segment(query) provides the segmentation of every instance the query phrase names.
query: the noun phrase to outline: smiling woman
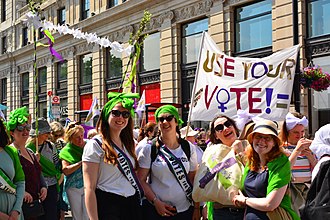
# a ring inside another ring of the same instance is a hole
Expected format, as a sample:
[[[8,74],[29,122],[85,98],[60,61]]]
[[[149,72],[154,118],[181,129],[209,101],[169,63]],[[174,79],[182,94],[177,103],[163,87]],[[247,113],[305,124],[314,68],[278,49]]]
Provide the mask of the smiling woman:
[[[155,113],[155,119],[158,125],[159,130],[158,135],[155,139],[144,145],[141,149],[138,156],[139,165],[138,176],[144,189],[147,200],[145,202],[143,207],[144,219],[151,220],[160,220],[166,218],[173,220],[183,220],[200,219],[199,212],[199,203],[193,204],[191,193],[192,193],[192,184],[197,166],[197,157],[195,148],[187,141],[182,139],[179,127],[183,122],[179,116],[178,110],[173,105],[165,105],[158,108]]]
[[[239,131],[234,120],[224,115],[218,115],[212,120],[210,128],[210,140],[212,144],[206,148],[202,160],[203,162],[208,161],[213,159],[209,157],[216,157],[218,161],[222,162],[225,158],[227,154],[232,151],[237,155],[240,160],[240,162],[244,163],[244,151],[247,145],[248,144],[246,140],[238,140],[239,135]],[[212,211],[214,220],[225,219],[243,219],[244,211],[242,208],[238,208],[233,205],[229,205],[234,195],[238,193],[238,188],[234,188],[232,193],[228,193],[228,197],[226,197],[226,201],[223,201],[221,205],[219,202],[212,203],[208,203]],[[233,176],[241,176],[242,172],[242,167],[241,167],[234,171],[239,172],[232,175]]]
[[[233,203],[238,207],[245,207],[246,209],[244,219],[250,220],[255,219],[288,219],[279,217],[271,218],[271,214],[276,214],[279,209],[292,219],[299,219],[298,215],[293,210],[291,207],[291,201],[289,196],[285,194],[291,178],[290,171],[290,164],[288,159],[283,152],[281,147],[281,143],[277,132],[278,128],[275,122],[267,120],[261,120],[256,123],[253,132],[248,136],[248,140],[252,146],[248,146],[246,150],[247,161],[242,179],[244,187],[243,192],[233,198]]]
[[[135,146],[133,138],[133,121],[132,117],[134,113],[133,105],[134,99],[140,96],[134,93],[118,93],[110,92],[108,95],[109,100],[103,108],[99,119],[97,123],[96,128],[99,134],[89,141],[84,148],[82,160],[83,162],[83,174],[85,190],[85,202],[89,219],[105,219],[129,220],[133,219],[140,220],[140,204],[143,197],[143,191],[137,178],[136,177],[135,170],[138,165],[135,153]]]

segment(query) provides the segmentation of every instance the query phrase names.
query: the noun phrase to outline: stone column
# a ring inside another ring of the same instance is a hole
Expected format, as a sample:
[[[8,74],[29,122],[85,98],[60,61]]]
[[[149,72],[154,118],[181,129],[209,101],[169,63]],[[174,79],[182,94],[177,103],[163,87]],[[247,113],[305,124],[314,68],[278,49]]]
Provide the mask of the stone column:
[[[75,110],[77,109],[79,100],[78,87],[78,69],[77,67],[79,62],[73,51],[70,51],[67,61],[68,65],[68,71],[67,75],[68,79],[67,84],[68,82],[68,117],[72,120],[74,120],[75,115],[74,114]]]
[[[180,93],[179,89],[180,85],[179,74],[177,74],[179,71],[179,66],[177,58],[178,56],[178,46],[177,30],[175,29],[172,30],[172,23],[171,21],[174,17],[174,13],[171,11],[167,11],[162,14],[159,19],[163,21],[161,26],[160,43],[160,78],[161,86],[160,84],[161,100],[163,102],[178,102],[179,94]]]
[[[101,99],[103,102],[104,96],[105,86],[104,79],[105,71],[104,54],[104,50],[106,50],[99,47],[101,46],[97,45],[96,44],[93,48],[92,57],[92,88],[93,98],[97,97],[99,101],[99,106],[101,103]]]

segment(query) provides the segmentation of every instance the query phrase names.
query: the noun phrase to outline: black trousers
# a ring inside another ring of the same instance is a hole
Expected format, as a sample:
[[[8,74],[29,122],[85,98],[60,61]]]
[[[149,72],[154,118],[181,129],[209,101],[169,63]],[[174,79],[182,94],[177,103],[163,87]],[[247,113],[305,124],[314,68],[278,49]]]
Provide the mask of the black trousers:
[[[97,204],[98,216],[99,220],[133,220],[131,219],[138,220],[142,220],[142,211],[141,207],[139,203],[139,199],[138,194],[128,197],[127,198],[116,194],[107,192],[98,189],[94,192],[96,193]]]
[[[38,218],[38,219],[43,220],[58,220],[58,210],[57,206],[58,196],[59,195],[57,191],[56,185],[51,185],[53,186],[49,186],[47,192],[47,196],[45,200],[43,201],[43,205],[45,213],[45,215]]]
[[[163,216],[159,215],[154,206],[149,202],[145,200],[143,204],[143,216],[145,220],[191,220],[193,215],[194,209],[194,207],[192,206],[187,210],[183,212],[180,212],[173,216]]]

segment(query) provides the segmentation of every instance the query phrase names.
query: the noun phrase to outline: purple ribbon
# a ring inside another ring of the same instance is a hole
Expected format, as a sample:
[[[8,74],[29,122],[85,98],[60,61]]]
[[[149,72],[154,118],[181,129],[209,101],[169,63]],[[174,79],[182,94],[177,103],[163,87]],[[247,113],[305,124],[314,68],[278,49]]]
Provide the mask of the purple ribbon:
[[[47,38],[49,46],[49,48],[51,55],[55,56],[59,61],[60,59],[60,62],[63,62],[64,60],[60,54],[53,48],[53,43],[49,37],[43,32],[44,36]]]
[[[204,175],[199,181],[199,187],[203,189],[214,177],[217,173],[224,169],[228,168],[235,164],[236,162],[235,158],[231,157],[224,161],[219,163],[213,168]]]

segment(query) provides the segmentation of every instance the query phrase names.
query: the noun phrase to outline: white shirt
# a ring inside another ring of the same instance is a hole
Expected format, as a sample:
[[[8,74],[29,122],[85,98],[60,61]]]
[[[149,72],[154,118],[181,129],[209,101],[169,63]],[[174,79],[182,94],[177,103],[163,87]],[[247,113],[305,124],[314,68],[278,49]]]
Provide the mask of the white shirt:
[[[330,160],[330,156],[325,156],[321,158],[317,163],[314,168],[312,172],[312,181],[313,181],[319,171],[321,164],[326,161]]]
[[[136,155],[139,155],[139,153],[144,146],[146,146],[146,145],[148,142],[148,137],[146,137],[142,139],[137,145],[135,149]]]
[[[152,165],[151,173],[151,177],[152,183],[150,184],[151,188],[158,198],[162,201],[173,206],[175,206],[178,212],[183,212],[189,209],[190,205],[191,205],[184,191],[177,181],[173,173],[169,169],[168,165],[163,159],[163,158],[158,155]],[[191,171],[195,171],[198,165],[197,160],[196,150],[194,146],[190,143],[190,152],[191,150],[190,162],[184,152],[180,146],[176,149],[173,150],[169,149],[176,157],[181,159],[187,173]],[[150,169],[151,161],[151,146],[152,145],[148,144],[144,147],[143,147],[138,156],[139,165],[141,168]]]
[[[104,155],[105,153],[101,146],[94,140],[90,139],[87,143],[84,148],[82,159],[83,162],[91,162],[99,164],[99,171],[97,183],[96,188],[97,188],[103,191],[112,193],[126,197],[131,196],[135,194],[135,190],[131,184],[127,179],[115,165],[104,163]],[[135,162],[132,156],[127,152],[124,146],[124,151],[134,167],[135,167]]]

